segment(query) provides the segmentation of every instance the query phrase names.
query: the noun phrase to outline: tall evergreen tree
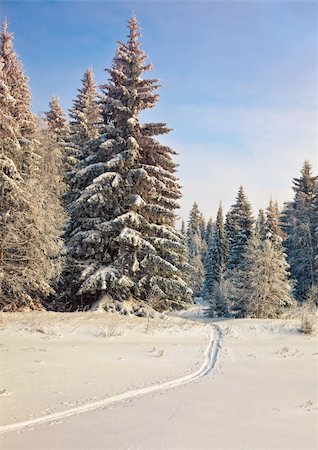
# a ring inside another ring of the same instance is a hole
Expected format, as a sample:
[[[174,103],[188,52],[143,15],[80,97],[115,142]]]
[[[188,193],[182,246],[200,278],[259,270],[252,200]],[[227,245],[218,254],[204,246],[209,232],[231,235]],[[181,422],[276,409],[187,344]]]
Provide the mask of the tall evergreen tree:
[[[70,111],[70,115],[72,119],[70,123],[75,142],[84,150],[86,144],[92,139],[98,137],[98,126],[101,120],[101,109],[97,102],[96,82],[95,82],[93,69],[91,68],[86,70],[82,79],[82,87],[78,90],[78,94],[76,98],[73,102],[73,106]],[[88,156],[83,152],[84,156]]]
[[[66,201],[64,197],[68,189],[68,185],[66,181],[66,140],[69,135],[69,130],[67,121],[59,100],[58,96],[53,96],[49,104],[49,110],[44,113],[43,123],[41,127],[39,128],[37,137],[43,150],[43,166],[50,170],[51,187],[61,202],[63,199],[63,206],[66,207]]]
[[[205,235],[205,239],[207,251],[213,238],[213,230],[214,228],[212,216],[208,221],[206,226]]]
[[[10,94],[14,101],[11,101],[9,109],[11,116],[16,123],[16,128],[15,133],[18,138],[28,138],[33,136],[35,131],[35,118],[31,111],[31,94],[28,85],[28,79],[24,73],[22,64],[18,58],[13,46],[13,35],[7,29],[7,23],[6,19],[3,23],[2,31],[0,35],[0,53],[2,60],[2,78],[10,90]]]
[[[257,218],[255,226],[256,226],[256,231],[262,240],[264,240],[266,237],[266,231],[267,233],[266,226],[266,217],[265,213],[263,209],[260,209],[259,211],[258,218]]]
[[[268,238],[261,240],[259,235],[255,232],[249,241],[240,271],[235,273],[235,285],[237,290],[236,295],[240,303],[239,311],[241,316],[261,318],[276,318],[283,312],[284,308],[293,305],[293,300],[291,294],[292,289],[288,276],[288,267],[282,248],[277,246]]]
[[[73,106],[70,110],[70,116],[72,120],[70,122],[70,129],[73,143],[77,150],[78,161],[80,161],[86,158],[91,152],[95,150],[93,146],[92,140],[98,138],[101,125],[101,108],[97,101],[97,92],[93,69],[89,68],[84,74],[82,81],[82,87],[78,90],[78,94],[73,102]]]
[[[227,268],[227,275],[226,279],[228,283],[228,300],[229,306],[233,313],[237,315],[243,315],[242,307],[243,307],[241,296],[241,276],[245,269],[243,266],[244,259],[248,244],[253,232],[253,225],[254,221],[252,215],[252,211],[251,206],[245,194],[243,187],[241,186],[238,192],[235,204],[231,208],[226,217],[225,230],[228,242],[229,250],[229,254]]]
[[[213,233],[213,237],[208,250],[205,283],[205,298],[210,302],[209,315],[223,315],[228,312],[228,308],[225,290],[226,279],[225,281],[228,255],[228,247],[227,238],[225,232],[222,206],[220,205],[217,215],[217,217]]]
[[[209,258],[210,260],[209,254],[209,250],[211,247],[213,241],[213,237],[214,225],[212,217],[208,220],[207,224],[204,237],[206,249],[205,254],[203,261],[205,273],[205,275],[209,269]],[[203,289],[202,293],[203,297],[206,297],[206,291],[205,293],[206,287],[206,274],[205,276],[205,277]]]
[[[89,68],[84,74],[82,81],[82,87],[78,90],[78,94],[73,102],[73,106],[70,110],[70,135],[69,139],[70,145],[68,149],[66,158],[68,171],[67,175],[68,183],[70,187],[70,191],[68,195],[68,203],[72,202],[79,194],[82,187],[80,183],[81,176],[77,180],[76,175],[81,168],[81,165],[85,158],[97,152],[100,143],[97,138],[102,130],[101,115],[101,108],[97,101],[97,96],[96,85],[94,77],[93,69]]]
[[[189,218],[187,230],[188,250],[188,255],[189,263],[192,267],[190,279],[190,285],[195,295],[197,296],[201,295],[204,281],[204,263],[206,251],[205,230],[205,224],[203,216],[196,202],[195,202],[192,207]]]
[[[0,177],[0,308],[4,310],[13,310],[26,307],[39,307],[44,297],[51,292],[50,283],[56,274],[54,264],[52,260],[60,250],[60,242],[55,222],[51,225],[51,208],[50,195],[46,193],[41,176],[41,152],[34,137],[35,127],[35,119],[30,110],[31,95],[28,85],[28,81],[22,70],[22,65],[18,59],[13,48],[12,34],[8,33],[6,22],[0,35]]]
[[[251,206],[245,194],[242,185],[239,189],[236,202],[231,208],[228,214],[227,213],[225,228],[229,244],[229,261],[228,266],[229,270],[234,270],[239,267],[241,261],[244,256],[248,241],[251,236],[253,227],[254,220],[252,216],[252,211]]]
[[[45,113],[47,120],[48,126],[50,130],[54,136],[57,141],[61,140],[63,142],[65,135],[68,131],[68,125],[66,117],[59,100],[58,96],[53,96],[49,104],[49,110]]]
[[[288,261],[291,267],[291,276],[296,282],[295,293],[297,300],[304,301],[310,288],[316,283],[317,263],[316,257],[317,240],[315,230],[317,219],[317,214],[315,207],[317,192],[318,177],[312,174],[312,167],[308,160],[304,162],[300,177],[293,180],[294,200],[286,204],[283,216],[284,230],[287,234],[285,245],[288,256]]]
[[[266,236],[270,239],[275,243],[277,240],[281,241],[283,237],[283,232],[281,226],[281,219],[280,221],[281,214],[277,202],[273,202],[271,198],[266,211],[266,221],[265,226]]]
[[[145,62],[146,56],[139,43],[140,34],[136,17],[129,19],[128,41],[124,43],[119,42],[110,75],[109,82],[102,87],[104,96],[101,101],[103,124],[103,133],[99,139],[99,149],[82,162],[83,168],[75,175],[81,187],[81,195],[71,204],[71,223],[68,242],[68,260],[70,265],[68,298],[74,307],[91,305],[96,301],[105,308],[124,310],[123,301],[133,299],[150,303],[160,307],[179,306],[190,300],[191,292],[183,278],[187,266],[185,258],[186,252],[181,233],[175,228],[177,202],[181,195],[179,182],[175,174],[176,166],[172,159],[175,151],[157,141],[155,137],[170,131],[164,123],[140,123],[139,112],[154,107],[158,99],[156,79],[146,79],[142,77],[152,66]]]

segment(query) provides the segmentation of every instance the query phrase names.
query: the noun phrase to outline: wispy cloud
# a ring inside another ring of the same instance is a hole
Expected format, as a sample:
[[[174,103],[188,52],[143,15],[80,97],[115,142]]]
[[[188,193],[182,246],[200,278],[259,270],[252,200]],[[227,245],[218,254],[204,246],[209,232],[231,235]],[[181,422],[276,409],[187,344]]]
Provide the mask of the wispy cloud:
[[[209,127],[211,135],[217,134],[223,143],[190,142],[191,144],[178,140],[173,143],[180,149],[180,174],[184,187],[184,198],[182,206],[181,215],[186,216],[194,200],[198,201],[202,209],[207,216],[214,214],[221,199],[227,209],[233,201],[239,186],[243,183],[256,211],[261,207],[265,207],[271,195],[281,203],[289,200],[292,194],[291,187],[291,179],[298,174],[302,164],[305,159],[311,160],[317,171],[317,114],[315,110],[283,109],[278,110],[245,108],[206,108],[191,108],[192,117],[199,117],[205,127]],[[188,118],[189,112],[185,108],[184,112]]]

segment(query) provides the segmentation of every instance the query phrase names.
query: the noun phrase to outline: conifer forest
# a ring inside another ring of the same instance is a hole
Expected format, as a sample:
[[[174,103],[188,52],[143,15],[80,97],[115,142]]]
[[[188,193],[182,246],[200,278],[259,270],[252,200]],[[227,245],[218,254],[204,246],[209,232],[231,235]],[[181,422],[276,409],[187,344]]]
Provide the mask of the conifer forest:
[[[298,302],[317,302],[318,280],[318,179],[309,160],[305,162],[292,182],[294,198],[281,207],[271,198],[266,211],[262,210],[255,216],[243,187],[239,188],[236,199],[228,212],[223,211],[221,203],[215,219],[205,220],[195,202],[188,219],[180,228],[177,222],[179,202],[182,193],[175,160],[175,150],[160,142],[160,136],[170,132],[166,123],[142,123],[140,112],[154,107],[159,100],[159,80],[146,77],[151,65],[141,47],[139,26],[136,16],[129,18],[127,40],[119,43],[103,85],[97,88],[92,67],[84,73],[68,119],[56,95],[50,100],[44,117],[35,116],[31,110],[31,94],[27,77],[14,48],[13,36],[4,20],[0,37],[1,79],[1,177],[0,304],[3,311],[45,308],[58,311],[71,311],[95,308],[143,315],[147,306],[156,310],[181,309],[199,296],[208,302],[210,316],[232,314],[237,317],[278,317],[284,309]]]
[[[313,103],[313,89],[317,92],[317,38],[317,22],[314,26],[314,2],[177,1],[143,2],[113,1],[3,1],[4,16],[0,2],[0,251],[0,450],[316,450],[318,446],[318,369],[317,362],[318,306],[318,175],[315,157],[317,105]]]

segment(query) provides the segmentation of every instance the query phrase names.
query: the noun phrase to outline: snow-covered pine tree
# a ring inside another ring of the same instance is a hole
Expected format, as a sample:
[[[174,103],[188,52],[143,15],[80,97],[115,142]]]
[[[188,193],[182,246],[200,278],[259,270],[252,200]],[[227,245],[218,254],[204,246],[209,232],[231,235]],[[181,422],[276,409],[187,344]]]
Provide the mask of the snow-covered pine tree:
[[[293,300],[291,294],[292,289],[291,284],[288,278],[288,266],[283,251],[282,246],[278,247],[268,238],[261,240],[257,232],[254,232],[248,243],[241,268],[242,269],[234,274],[235,279],[236,295],[239,300],[240,317],[273,318],[279,317],[285,308],[293,304]]]
[[[225,229],[229,244],[229,257],[228,266],[229,270],[234,270],[238,268],[242,260],[250,237],[251,237],[254,220],[252,216],[252,208],[245,194],[242,185],[239,189],[235,204],[231,208],[226,217]]]
[[[49,171],[51,180],[51,188],[57,197],[60,199],[64,196],[67,190],[67,186],[65,182],[65,167],[64,163],[65,157],[65,151],[64,149],[65,143],[63,138],[64,134],[61,130],[67,129],[66,119],[58,98],[57,97],[53,97],[49,104],[50,110],[44,113],[44,115],[38,118],[38,124],[36,136],[42,150],[42,169]],[[61,111],[61,117],[57,115],[57,111]]]
[[[242,185],[239,189],[235,204],[231,208],[226,217],[225,228],[225,232],[227,237],[229,249],[229,254],[227,268],[227,274],[226,279],[229,285],[228,289],[229,293],[229,305],[233,313],[239,316],[243,314],[242,309],[242,302],[240,296],[240,289],[241,285],[240,276],[244,270],[243,263],[245,254],[248,244],[253,232],[253,226],[254,220],[252,216],[252,211],[251,206],[245,194]]]
[[[278,242],[282,242],[284,234],[281,227],[281,214],[277,203],[270,199],[270,201],[266,211],[266,219],[265,228],[266,236],[274,243]]]
[[[64,112],[60,103],[59,97],[53,96],[49,104],[49,111],[45,112],[46,117],[49,129],[52,133],[57,141],[64,141],[64,136],[68,133],[69,129],[68,123]]]
[[[266,217],[265,213],[263,209],[260,209],[258,215],[255,225],[256,229],[256,231],[262,240],[264,240],[266,237]]]
[[[99,134],[99,126],[101,122],[101,108],[97,101],[97,89],[93,70],[90,66],[85,72],[82,79],[82,87],[78,90],[78,94],[76,98],[73,102],[73,106],[70,110],[70,116],[72,120],[70,122],[71,131],[74,136],[74,142],[80,149],[81,160],[90,155],[89,154],[90,147],[86,148],[87,144],[93,139],[97,138]]]
[[[221,204],[218,210],[217,217],[213,232],[213,237],[208,248],[206,269],[205,284],[204,290],[205,298],[209,301],[210,305],[208,313],[211,316],[221,316],[227,314],[229,310],[226,295],[226,287],[227,283],[225,279],[226,273],[228,254],[228,244],[224,226],[223,211]]]
[[[78,94],[73,102],[73,106],[70,110],[70,115],[71,119],[70,124],[71,139],[77,151],[77,159],[73,163],[74,167],[78,161],[81,161],[91,154],[95,153],[92,140],[96,139],[99,135],[101,124],[101,108],[97,101],[97,89],[94,77],[94,73],[92,68],[88,68],[84,74],[82,80],[82,87],[78,90]]]
[[[311,286],[317,283],[316,272],[317,274],[317,262],[316,257],[317,240],[315,230],[317,219],[317,214],[315,211],[315,206],[317,191],[318,177],[313,175],[312,171],[312,167],[309,161],[306,160],[301,171],[301,177],[293,179],[293,189],[295,193],[293,201],[285,205],[283,217],[284,230],[287,236],[285,242],[288,257],[288,261],[291,267],[291,277],[296,281],[295,294],[297,300],[304,301]]]
[[[154,107],[159,97],[156,91],[158,87],[157,79],[147,79],[142,77],[152,66],[145,62],[146,56],[139,43],[140,34],[136,17],[129,19],[128,41],[124,43],[119,42],[112,67],[109,71],[110,79],[102,88],[104,95],[101,100],[103,124],[103,134],[97,139],[100,144],[97,152],[87,157],[82,163],[82,168],[73,179],[81,186],[81,195],[70,205],[71,223],[67,245],[68,251],[69,274],[66,278],[69,290],[66,294],[72,307],[92,306],[95,302],[107,309],[118,309],[125,312],[124,301],[133,299],[137,302],[146,302],[157,308],[180,306],[190,301],[191,292],[183,278],[187,268],[185,247],[182,241],[183,237],[175,228],[177,202],[181,195],[179,182],[175,174],[176,166],[172,159],[175,151],[157,141],[155,137],[170,131],[164,123],[140,123],[139,112]]]
[[[22,156],[22,151],[16,138],[19,129],[17,121],[12,114],[13,106],[15,99],[11,96],[9,87],[6,83],[3,71],[3,50],[0,55],[0,306],[1,310],[6,309],[10,309],[20,296],[21,287],[15,270],[18,263],[14,256],[17,253],[16,248],[19,244],[21,231],[19,227],[19,210],[27,210],[27,205],[25,200],[22,195],[23,190],[22,185],[22,179],[17,166],[21,166]],[[22,300],[18,306],[30,299],[22,296]],[[3,35],[6,30],[6,24],[0,37],[2,38],[1,44],[3,45]]]
[[[70,134],[68,139],[69,145],[66,149],[66,168],[67,172],[66,176],[69,187],[69,191],[67,195],[67,203],[69,204],[77,198],[80,192],[81,186],[79,186],[77,181],[74,181],[74,177],[81,168],[82,161],[87,157],[94,154],[98,149],[100,143],[97,139],[101,130],[101,108],[97,101],[97,89],[94,77],[94,73],[92,68],[88,68],[84,74],[82,80],[82,87],[78,90],[78,94],[73,103],[70,113],[71,120],[69,126],[69,130]]]
[[[31,101],[31,94],[28,85],[28,79],[24,73],[22,65],[13,47],[13,35],[7,29],[8,24],[5,18],[3,23],[0,41],[0,54],[2,58],[2,76],[10,90],[10,95],[15,100],[11,103],[10,110],[10,114],[16,122],[17,126],[15,133],[19,138],[23,137],[28,138],[33,136],[35,131],[35,126],[34,117],[30,109]]]
[[[55,153],[59,153],[62,164],[62,172],[61,174],[66,182],[68,179],[67,173],[73,170],[73,166],[75,161],[77,150],[72,141],[70,133],[70,128],[66,116],[60,103],[59,97],[53,96],[49,104],[49,110],[45,112],[48,128],[48,137],[51,142],[51,151]]]
[[[13,48],[12,34],[7,31],[6,22],[0,34],[0,199],[0,309],[5,310],[13,310],[26,307],[32,308],[39,307],[41,302],[46,295],[51,292],[50,283],[56,272],[52,259],[60,250],[59,240],[56,230],[56,224],[46,224],[50,219],[50,195],[46,196],[40,174],[41,157],[37,142],[34,138],[35,126],[35,119],[30,109],[31,95],[28,85],[28,78],[23,74],[22,66]]]
[[[207,252],[213,237],[213,232],[214,226],[212,216],[208,221],[206,227],[205,233],[206,251]]]
[[[212,217],[208,220],[206,227],[205,234],[204,236],[206,249],[204,259],[203,261],[205,274],[207,273],[209,264],[209,248],[210,250],[212,244],[213,238],[214,225]],[[203,288],[202,292],[202,296],[206,299],[206,292],[205,294],[206,284],[206,275],[205,275]]]
[[[190,212],[187,229],[188,255],[188,260],[191,267],[190,284],[195,296],[200,296],[204,282],[204,272],[205,274],[204,264],[206,252],[205,229],[205,224],[203,216],[196,202],[194,202]]]

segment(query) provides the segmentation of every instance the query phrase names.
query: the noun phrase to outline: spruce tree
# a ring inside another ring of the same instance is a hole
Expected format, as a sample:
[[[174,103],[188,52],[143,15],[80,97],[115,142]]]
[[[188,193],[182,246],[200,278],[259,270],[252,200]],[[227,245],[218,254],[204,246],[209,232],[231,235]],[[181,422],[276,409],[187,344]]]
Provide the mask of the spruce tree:
[[[52,133],[57,141],[63,141],[66,133],[68,132],[68,125],[66,117],[59,100],[58,96],[53,96],[49,104],[49,110],[45,113],[49,129]]]
[[[70,128],[65,114],[63,110],[58,97],[54,95],[49,103],[49,110],[45,112],[48,128],[48,137],[51,142],[50,147],[52,152],[59,153],[62,164],[62,171],[61,175],[66,182],[68,178],[67,173],[71,171],[76,161],[75,157],[76,153],[76,149],[71,139],[70,132]]]
[[[228,245],[224,227],[223,210],[220,204],[211,242],[208,251],[205,282],[205,298],[210,302],[209,315],[215,315],[220,316],[228,313],[228,307],[226,295],[226,289],[227,283],[225,278],[228,258]]]
[[[281,214],[277,202],[273,202],[271,198],[266,211],[266,216],[265,231],[266,236],[270,239],[275,243],[277,240],[282,241],[283,237],[283,232],[281,226]]]
[[[92,150],[91,144],[91,140],[97,138],[99,134],[99,128],[101,124],[101,109],[97,101],[96,81],[95,83],[93,68],[89,68],[84,74],[82,81],[82,87],[78,90],[78,94],[73,103],[70,113],[71,120],[70,125],[73,143],[78,148],[79,158],[82,160],[89,155],[89,151]]]
[[[214,228],[212,216],[208,221],[206,226],[205,235],[206,248],[208,252],[208,249],[213,238],[213,230]]]
[[[291,267],[291,277],[296,281],[295,292],[296,298],[300,301],[305,301],[308,292],[317,281],[316,275],[317,271],[317,262],[316,257],[317,239],[315,231],[317,220],[317,214],[315,207],[317,192],[318,177],[312,174],[312,165],[306,160],[301,171],[301,177],[293,179],[294,200],[286,204],[283,216],[284,230],[287,236],[285,241],[285,245],[288,256],[288,261]]]
[[[249,241],[240,271],[235,273],[235,277],[236,295],[239,300],[239,315],[245,317],[268,318],[274,318],[279,317],[285,308],[293,304],[293,300],[291,294],[292,289],[291,284],[288,278],[288,267],[282,247],[277,246],[268,238],[262,241],[256,231]]]
[[[242,185],[239,189],[236,202],[231,208],[228,214],[227,213],[225,228],[229,244],[229,259],[228,266],[229,270],[234,270],[238,268],[242,260],[250,237],[251,237],[254,220],[252,216],[252,211],[251,206],[245,194]]]
[[[21,308],[31,308],[40,307],[43,300],[52,290],[50,284],[56,273],[55,265],[52,260],[60,250],[60,242],[55,222],[51,225],[50,195],[47,195],[41,177],[41,151],[34,137],[35,129],[35,119],[30,109],[31,97],[26,76],[13,48],[12,34],[8,32],[6,22],[0,35],[0,195],[0,308],[4,310],[13,310]]]
[[[118,309],[125,312],[124,301],[133,299],[137,303],[144,302],[158,307],[180,306],[190,301],[191,293],[183,277],[187,269],[186,252],[181,233],[175,229],[176,211],[181,194],[179,182],[175,174],[177,165],[172,160],[175,151],[159,142],[155,137],[170,131],[164,123],[141,123],[139,115],[141,111],[154,107],[159,97],[156,91],[159,87],[156,79],[142,78],[152,65],[145,63],[146,56],[139,43],[140,34],[136,17],[129,19],[129,32],[126,44],[119,41],[112,68],[108,70],[110,77],[108,83],[102,86],[103,96],[101,100],[103,133],[98,139],[99,149],[82,161],[82,168],[76,175],[77,182],[81,187],[81,194],[70,206],[71,224],[67,242],[69,271],[66,277],[68,289],[65,293],[72,307],[91,306],[95,302],[107,309]]]
[[[226,217],[225,230],[228,242],[229,250],[229,254],[227,268],[227,274],[226,279],[228,283],[228,301],[232,312],[237,315],[242,315],[242,301],[240,292],[241,282],[241,275],[244,270],[243,263],[248,244],[253,232],[253,225],[254,221],[252,215],[252,211],[251,206],[245,194],[242,185],[239,189],[235,204],[231,208]]]
[[[211,247],[213,241],[213,237],[214,225],[212,218],[210,218],[207,223],[204,237],[206,248],[206,250],[203,262],[204,264],[205,277],[204,282],[202,293],[202,295],[205,299],[207,297],[206,288],[206,274],[209,269],[209,261],[210,257],[209,254],[209,250]]]
[[[58,189],[57,193],[65,209],[67,209],[73,195],[71,188],[73,173],[78,160],[78,149],[73,141],[70,127],[63,109],[60,103],[59,97],[53,96],[49,104],[49,110],[45,113],[47,125],[47,130],[43,132],[43,137],[45,133],[46,149],[46,155],[47,163],[51,165],[52,174],[51,174],[53,183]]]
[[[101,128],[101,108],[97,100],[96,82],[95,82],[93,69],[89,68],[84,74],[82,81],[82,87],[78,91],[78,96],[74,99],[72,108],[70,110],[70,118],[71,116],[70,126],[71,140],[75,149],[74,160],[72,164],[74,167],[74,175],[79,168],[79,164],[90,154],[95,153],[94,142],[99,135]]]
[[[17,129],[15,131],[16,136],[19,138],[29,138],[33,136],[35,131],[35,118],[30,109],[31,103],[31,93],[28,86],[28,79],[24,73],[22,65],[13,47],[13,35],[7,29],[7,22],[6,19],[3,23],[2,31],[0,35],[0,53],[2,60],[2,78],[10,90],[10,96],[15,100],[11,102],[9,110],[12,117],[16,122]]]
[[[258,217],[255,224],[256,230],[262,240],[264,240],[266,237],[266,231],[267,233],[266,226],[266,217],[265,213],[263,209],[260,209],[259,212]]]
[[[205,229],[205,224],[203,216],[196,202],[195,202],[192,207],[189,218],[187,230],[188,252],[188,258],[190,266],[192,267],[190,279],[190,284],[195,296],[201,295],[204,282],[204,275],[205,271],[204,267],[204,263],[206,252]]]
[[[102,129],[101,116],[101,108],[97,101],[97,96],[96,85],[94,77],[93,69],[89,68],[84,74],[82,81],[82,86],[78,91],[78,96],[74,99],[72,108],[70,110],[70,135],[68,140],[70,144],[67,152],[66,159],[68,172],[66,176],[70,189],[67,197],[70,204],[79,194],[82,187],[80,183],[81,177],[76,178],[76,174],[82,167],[81,165],[85,158],[97,152],[100,143],[97,139]]]

